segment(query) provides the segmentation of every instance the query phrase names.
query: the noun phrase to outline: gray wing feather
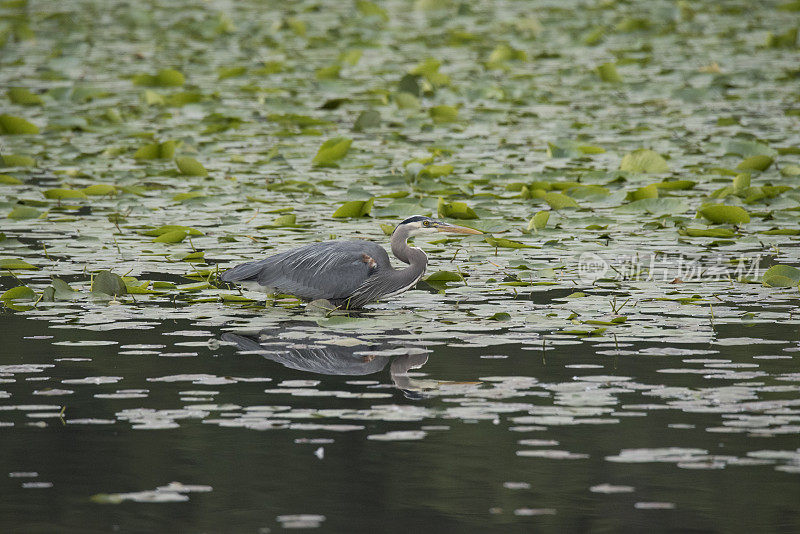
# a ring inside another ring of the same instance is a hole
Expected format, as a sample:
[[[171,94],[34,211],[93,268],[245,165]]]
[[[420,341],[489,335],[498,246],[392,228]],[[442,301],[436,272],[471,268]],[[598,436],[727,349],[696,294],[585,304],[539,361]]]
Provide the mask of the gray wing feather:
[[[372,242],[360,240],[332,241],[314,244],[277,254],[259,261],[245,263],[223,273],[221,280],[230,282],[255,281],[264,287],[273,288],[277,291],[291,294],[307,299],[343,299],[349,296],[371,276],[380,271],[391,268],[387,253],[383,248]],[[364,261],[365,254],[376,261],[374,267]]]

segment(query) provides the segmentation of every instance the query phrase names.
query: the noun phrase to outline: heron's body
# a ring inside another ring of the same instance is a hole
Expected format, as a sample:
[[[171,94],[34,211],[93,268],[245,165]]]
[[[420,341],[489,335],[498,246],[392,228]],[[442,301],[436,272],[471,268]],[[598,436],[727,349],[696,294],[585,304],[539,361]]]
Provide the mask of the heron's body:
[[[376,243],[363,240],[338,240],[312,244],[280,253],[262,260],[245,263],[223,273],[221,277],[223,281],[239,283],[246,287],[259,289],[263,291],[291,294],[306,300],[326,299],[337,305],[342,305],[348,308],[359,308],[382,297],[394,296],[413,287],[426,271],[427,257],[423,251],[408,245],[407,240],[410,235],[423,232],[480,233],[476,230],[452,225],[421,216],[415,216],[407,219],[397,226],[392,236],[392,253],[409,266],[402,269],[394,269],[385,250]]]

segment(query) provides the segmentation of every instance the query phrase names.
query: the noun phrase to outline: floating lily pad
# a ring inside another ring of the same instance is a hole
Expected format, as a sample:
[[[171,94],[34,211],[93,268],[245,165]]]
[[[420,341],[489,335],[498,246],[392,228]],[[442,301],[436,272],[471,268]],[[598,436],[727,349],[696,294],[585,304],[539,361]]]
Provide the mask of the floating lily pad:
[[[94,293],[98,293],[112,297],[121,296],[127,294],[127,288],[123,279],[118,275],[109,271],[101,271],[94,274],[92,280],[91,291]]]
[[[32,301],[36,299],[36,293],[30,288],[26,286],[18,286],[5,291],[0,297],[0,301],[7,303],[14,301]]]
[[[750,215],[742,208],[738,206],[731,206],[718,204],[716,205],[708,205],[698,210],[699,214],[711,222],[717,224],[741,224],[750,222]]]
[[[316,166],[324,167],[333,165],[338,161],[344,158],[347,154],[352,143],[352,139],[337,137],[325,141],[320,147],[312,162]]]
[[[636,173],[664,173],[669,171],[669,167],[665,159],[659,154],[652,150],[646,149],[638,149],[624,156],[620,164],[620,170]]]
[[[0,259],[0,269],[7,270],[38,270],[39,268],[21,259],[6,258],[4,259]]]
[[[29,89],[21,87],[13,87],[8,89],[7,94],[11,102],[15,104],[30,106],[43,104],[43,100],[40,95],[31,92]]]
[[[208,172],[202,164],[195,159],[187,156],[183,156],[175,158],[176,164],[181,174],[189,176],[207,176]]]
[[[28,219],[39,218],[43,213],[37,209],[30,206],[16,206],[7,216],[7,218],[15,220],[23,220]]]
[[[348,218],[369,216],[375,199],[370,199],[365,201],[350,201],[346,202],[335,211],[331,216],[335,218]]]
[[[782,265],[774,265],[767,270],[762,277],[762,281],[765,286],[776,287],[797,287],[800,282],[800,269],[792,266]]]
[[[23,118],[6,114],[0,114],[0,134],[9,135],[22,135],[39,134],[39,129],[37,126]]]

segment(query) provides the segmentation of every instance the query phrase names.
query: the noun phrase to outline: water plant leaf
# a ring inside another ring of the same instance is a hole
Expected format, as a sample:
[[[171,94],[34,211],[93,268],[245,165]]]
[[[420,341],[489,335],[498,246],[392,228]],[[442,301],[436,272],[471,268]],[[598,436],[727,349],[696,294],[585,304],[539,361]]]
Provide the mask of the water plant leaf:
[[[664,173],[669,171],[669,167],[666,161],[661,155],[650,149],[639,149],[625,155],[620,164],[620,170],[635,173]]]
[[[292,227],[296,226],[296,214],[292,213],[288,213],[278,217],[272,222],[270,226],[278,228],[281,227]]]
[[[718,224],[732,224],[736,225],[750,222],[750,216],[746,210],[738,206],[733,206],[718,204],[707,205],[698,210],[698,214],[713,223]]]
[[[777,156],[778,154],[776,150],[763,143],[755,141],[731,140],[725,144],[725,150],[726,154],[736,154],[746,159],[747,158],[758,155],[764,155],[773,158]]]
[[[16,154],[7,154],[0,156],[0,159],[2,159],[4,166],[11,167],[34,167],[36,163],[35,159],[29,156],[22,155]]]
[[[9,270],[38,270],[39,268],[21,259],[17,258],[5,258],[0,260],[0,269]]]
[[[797,287],[800,282],[800,269],[792,266],[782,265],[778,264],[771,267],[765,272],[762,278],[763,285],[771,287]]]
[[[521,248],[533,248],[533,246],[528,244],[523,243],[518,241],[511,240],[504,238],[496,238],[492,236],[487,235],[484,239],[490,246],[500,248],[520,249]]]
[[[356,0],[355,5],[360,14],[369,17],[376,17],[386,22],[390,19],[386,10],[375,3],[368,0]]]
[[[6,114],[0,114],[0,134],[9,135],[20,135],[39,134],[39,127],[23,118]]]
[[[459,282],[463,281],[462,275],[456,272],[448,271],[442,270],[444,271],[438,271],[428,276],[424,280],[427,282]]]
[[[454,170],[454,166],[450,164],[431,164],[423,168],[419,173],[420,177],[426,176],[432,178],[437,178],[451,174]]]
[[[26,286],[17,286],[4,292],[0,297],[0,301],[7,303],[14,301],[32,301],[36,299],[36,293],[30,288]]]
[[[379,112],[375,110],[364,110],[359,115],[354,123],[353,130],[357,132],[361,132],[373,128],[379,127],[381,123],[381,117]]]
[[[53,295],[54,300],[71,300],[78,296],[78,292],[71,287],[68,283],[58,278],[52,279]]]
[[[545,202],[554,210],[560,210],[566,208],[578,208],[580,207],[576,201],[570,197],[562,193],[556,192],[547,192],[542,197]]]
[[[600,79],[605,82],[612,83],[618,83],[622,82],[622,78],[618,72],[615,64],[610,62],[609,62],[598,65],[596,68],[596,72]]]
[[[85,187],[82,191],[85,195],[90,196],[108,196],[116,194],[118,190],[115,186],[108,184],[92,184],[92,185]]]
[[[528,232],[533,231],[537,232],[545,228],[549,219],[550,214],[550,210],[544,210],[536,213],[530,220],[528,224],[526,229]]]
[[[4,174],[0,174],[0,184],[5,185],[20,185],[24,183],[23,181],[15,177],[8,175]]]
[[[658,217],[666,215],[672,215],[684,213],[691,208],[685,200],[676,198],[648,198],[634,201],[619,207],[616,210],[622,213],[630,213],[645,212]]]
[[[765,155],[755,155],[745,159],[736,166],[737,170],[746,170],[763,171],[770,167],[774,161],[772,157]]]
[[[153,242],[158,243],[165,243],[172,244],[181,242],[186,238],[188,234],[185,230],[181,229],[174,230],[168,231],[160,235],[153,240]]]
[[[312,161],[313,165],[321,167],[334,165],[338,161],[346,156],[352,143],[352,139],[341,137],[336,137],[325,141],[318,150]]]
[[[181,72],[174,69],[163,69],[154,75],[148,74],[140,74],[133,77],[133,84],[143,86],[168,87],[179,87],[185,85],[185,77]]]
[[[19,205],[14,208],[7,216],[7,218],[15,220],[21,220],[37,218],[41,216],[42,212],[33,207],[29,206]]]
[[[466,219],[465,220],[475,219],[479,218],[475,211],[464,202],[447,202],[442,198],[440,196],[437,206],[438,216],[441,218]]]
[[[655,198],[659,198],[658,188],[657,184],[652,184],[645,186],[641,187],[629,193],[626,198],[633,201],[638,200]]]
[[[173,159],[177,143],[173,139],[158,143],[152,143],[142,146],[134,153],[133,158],[139,160],[162,159]]]
[[[10,101],[15,104],[20,105],[32,106],[33,105],[43,105],[43,100],[40,95],[31,92],[29,89],[21,87],[12,87],[7,90],[7,95]]]
[[[332,217],[337,218],[351,218],[368,216],[370,213],[374,202],[374,198],[364,201],[360,200],[348,201],[341,206],[333,213]]]
[[[142,235],[153,237],[161,236],[167,233],[176,231],[178,230],[186,232],[187,235],[195,236],[204,235],[201,231],[191,227],[179,225],[163,225],[163,226],[153,229],[141,232]]]
[[[217,69],[218,76],[218,80],[222,80],[230,78],[242,76],[247,73],[247,66],[224,66]]]
[[[702,237],[723,238],[727,238],[735,236],[736,232],[730,229],[722,228],[701,229],[699,228],[684,228],[678,231],[681,235],[685,235],[691,237]]]
[[[118,275],[109,271],[104,270],[94,274],[92,279],[91,290],[94,293],[98,293],[114,297],[127,294],[127,289],[124,280]]]
[[[81,199],[86,198],[86,194],[82,190],[77,190],[61,188],[57,188],[53,189],[50,189],[43,192],[44,198],[60,200],[69,199]]]
[[[439,105],[437,106],[433,106],[429,111],[430,116],[434,123],[439,124],[450,123],[458,120],[458,110],[456,107],[447,105]]]
[[[181,174],[188,176],[207,176],[208,172],[200,162],[193,158],[185,156],[181,156],[174,159]]]

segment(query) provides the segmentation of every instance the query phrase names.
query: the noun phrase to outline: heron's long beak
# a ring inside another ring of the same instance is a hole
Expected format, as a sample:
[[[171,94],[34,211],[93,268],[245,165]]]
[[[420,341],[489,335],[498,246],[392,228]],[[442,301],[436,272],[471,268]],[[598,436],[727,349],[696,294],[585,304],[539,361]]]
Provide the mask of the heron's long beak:
[[[443,223],[437,226],[437,231],[444,233],[467,234],[481,234],[484,232],[471,228],[448,224],[449,223]]]

